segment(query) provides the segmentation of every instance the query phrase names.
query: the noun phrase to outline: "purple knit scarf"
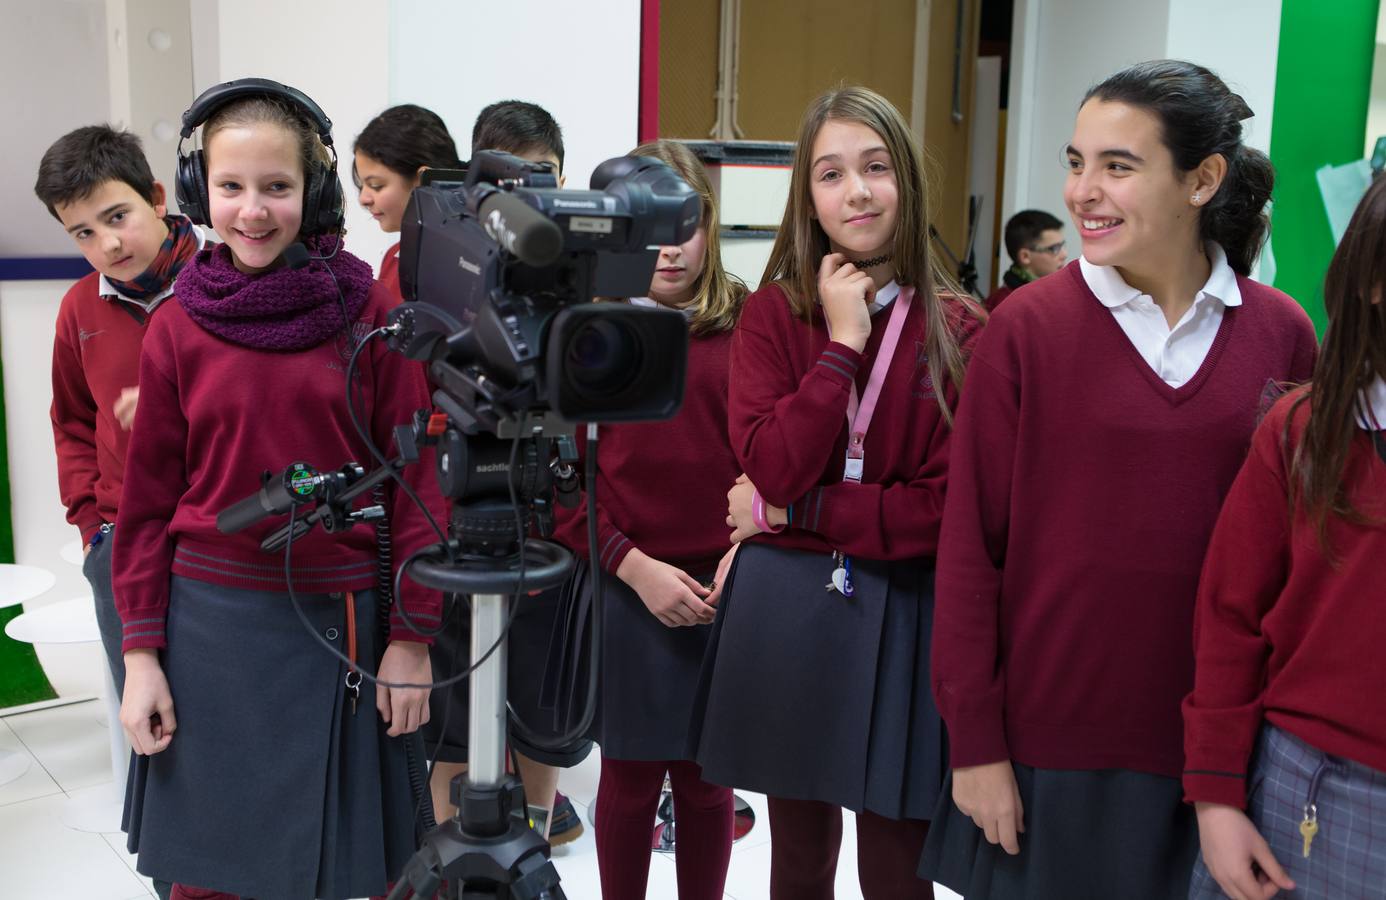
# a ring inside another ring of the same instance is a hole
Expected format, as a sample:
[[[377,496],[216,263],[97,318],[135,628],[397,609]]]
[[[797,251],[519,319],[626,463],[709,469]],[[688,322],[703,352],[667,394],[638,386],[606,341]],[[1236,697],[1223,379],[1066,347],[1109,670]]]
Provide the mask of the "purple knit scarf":
[[[258,275],[248,275],[235,268],[227,245],[208,246],[196,254],[177,277],[175,294],[188,315],[206,330],[233,343],[261,350],[296,351],[314,347],[343,330],[344,324],[338,296],[338,284],[345,301],[348,322],[353,322],[364,306],[374,277],[368,264],[348,252],[338,252],[328,263],[315,260],[302,270],[283,267]],[[331,236],[309,238],[304,241],[313,257],[325,255],[340,238]]]

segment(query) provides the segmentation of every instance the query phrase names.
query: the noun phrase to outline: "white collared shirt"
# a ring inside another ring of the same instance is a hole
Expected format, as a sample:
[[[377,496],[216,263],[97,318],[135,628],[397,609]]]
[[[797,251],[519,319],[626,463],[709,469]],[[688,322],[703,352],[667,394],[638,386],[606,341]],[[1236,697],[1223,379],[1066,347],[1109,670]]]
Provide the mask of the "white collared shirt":
[[[168,287],[158,294],[147,299],[139,300],[125,296],[110,282],[104,274],[100,274],[98,281],[98,295],[104,298],[122,300],[141,308],[147,313],[151,312],[165,299],[174,293],[175,287],[175,282],[171,282]],[[201,228],[194,226],[193,232],[197,240],[197,249],[201,250],[205,246],[206,238]]]
[[[1115,267],[1094,265],[1080,257],[1081,273],[1092,292],[1110,311],[1134,347],[1163,381],[1176,389],[1190,380],[1199,369],[1211,348],[1222,321],[1225,308],[1241,305],[1242,299],[1235,274],[1228,264],[1225,253],[1219,245],[1210,242],[1206,247],[1212,270],[1205,285],[1195,296],[1193,304],[1173,328],[1169,327],[1164,312],[1151,297],[1128,285]]]
[[[1386,381],[1378,376],[1368,387],[1361,392],[1361,406],[1358,411],[1357,422],[1362,429],[1370,431],[1386,430]]]
[[[873,317],[879,312],[888,307],[891,302],[900,294],[900,286],[897,281],[893,280],[886,285],[877,290],[872,301],[868,304],[869,314]]]

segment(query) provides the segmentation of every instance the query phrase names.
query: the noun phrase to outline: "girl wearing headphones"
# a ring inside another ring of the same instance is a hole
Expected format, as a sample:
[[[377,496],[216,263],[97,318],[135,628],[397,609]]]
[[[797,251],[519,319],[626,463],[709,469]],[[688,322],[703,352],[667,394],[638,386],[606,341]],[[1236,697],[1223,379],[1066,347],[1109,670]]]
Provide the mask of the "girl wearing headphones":
[[[323,142],[330,142],[329,122],[308,97],[276,83],[251,78],[214,87],[185,116],[185,137],[201,123],[203,150],[179,159],[179,203],[195,222],[212,225],[225,243],[200,251],[179,275],[175,304],[151,324],[141,364],[142,393],[128,457],[113,572],[127,674],[120,720],[136,752],[123,821],[141,874],[177,883],[174,896],[245,895],[261,898],[341,898],[383,893],[416,845],[403,741],[428,715],[426,688],[377,688],[358,671],[377,671],[382,681],[426,685],[431,675],[426,641],[394,610],[386,642],[377,637],[375,545],[367,529],[310,532],[283,554],[264,554],[258,544],[283,518],[224,535],[217,530],[217,513],[257,490],[263,474],[300,459],[327,471],[350,459],[370,464],[371,452],[356,423],[383,452],[393,452],[392,431],[428,403],[421,369],[375,340],[358,353],[355,408],[345,400],[348,358],[362,336],[383,324],[396,299],[372,279],[368,264],[340,249],[341,188]],[[436,539],[424,513],[392,484],[389,503],[399,559]],[[436,626],[441,598],[405,580],[399,599],[414,626]],[[435,510],[443,506],[427,463],[407,468],[403,478]],[[343,664],[323,643],[354,661]]]
[[[374,118],[358,136],[354,145],[353,179],[359,192],[359,201],[386,233],[398,233],[411,191],[419,185],[422,172],[427,168],[461,168],[456,146],[443,120],[431,110],[412,104],[404,104],[389,108]],[[399,296],[399,242],[384,254],[379,271],[379,281]]]

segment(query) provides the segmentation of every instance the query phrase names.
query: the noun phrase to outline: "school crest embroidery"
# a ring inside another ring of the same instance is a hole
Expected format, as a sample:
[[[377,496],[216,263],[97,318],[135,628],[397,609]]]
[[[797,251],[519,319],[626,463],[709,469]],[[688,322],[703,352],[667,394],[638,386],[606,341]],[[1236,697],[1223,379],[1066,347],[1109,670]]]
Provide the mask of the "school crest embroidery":
[[[928,365],[928,356],[925,343],[921,341],[915,341],[915,351],[916,359],[915,366],[911,381],[912,387],[912,398],[917,399],[934,399],[936,395]]]

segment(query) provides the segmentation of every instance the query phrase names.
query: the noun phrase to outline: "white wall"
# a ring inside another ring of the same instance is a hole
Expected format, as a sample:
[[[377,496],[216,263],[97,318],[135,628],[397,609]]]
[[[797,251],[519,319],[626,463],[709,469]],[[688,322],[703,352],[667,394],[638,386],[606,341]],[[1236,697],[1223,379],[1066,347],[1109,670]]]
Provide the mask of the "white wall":
[[[586,189],[591,171],[601,160],[625,154],[637,144],[638,116],[640,0],[590,0],[576,5],[552,0],[511,0],[504,5],[504,17],[485,16],[479,3],[458,3],[447,0],[409,0],[392,4],[390,103],[414,102],[434,110],[448,123],[464,159],[469,156],[471,128],[480,109],[497,100],[516,99],[539,103],[555,117],[564,133],[566,186]]]
[[[0,219],[0,256],[10,257],[75,254],[72,243],[32,193],[41,155],[56,138],[79,126],[103,122],[108,116],[105,0],[64,0],[60,2],[32,2],[28,0],[0,0],[0,85],[0,122],[5,122],[4,178],[0,180],[0,207],[7,211]]]
[[[1131,63],[1158,58],[1183,58],[1209,67],[1246,99],[1256,116],[1244,124],[1249,145],[1269,151],[1282,0],[1150,0],[1138,4],[1105,0],[1016,0],[1008,134],[1004,217],[1026,208],[1046,209],[1067,221],[1062,200],[1064,177],[1059,155],[1070,136],[1079,101],[1090,86]]]
[[[1078,105],[1087,90],[1103,78],[1134,62],[1164,57],[1170,0],[1147,0],[1138,4],[1105,0],[1016,0],[1012,76],[1009,98],[1006,181],[1004,196],[1003,222],[1020,209],[1035,208],[1048,211],[1067,221],[1062,198],[1064,178],[1060,152],[1071,136]]]

